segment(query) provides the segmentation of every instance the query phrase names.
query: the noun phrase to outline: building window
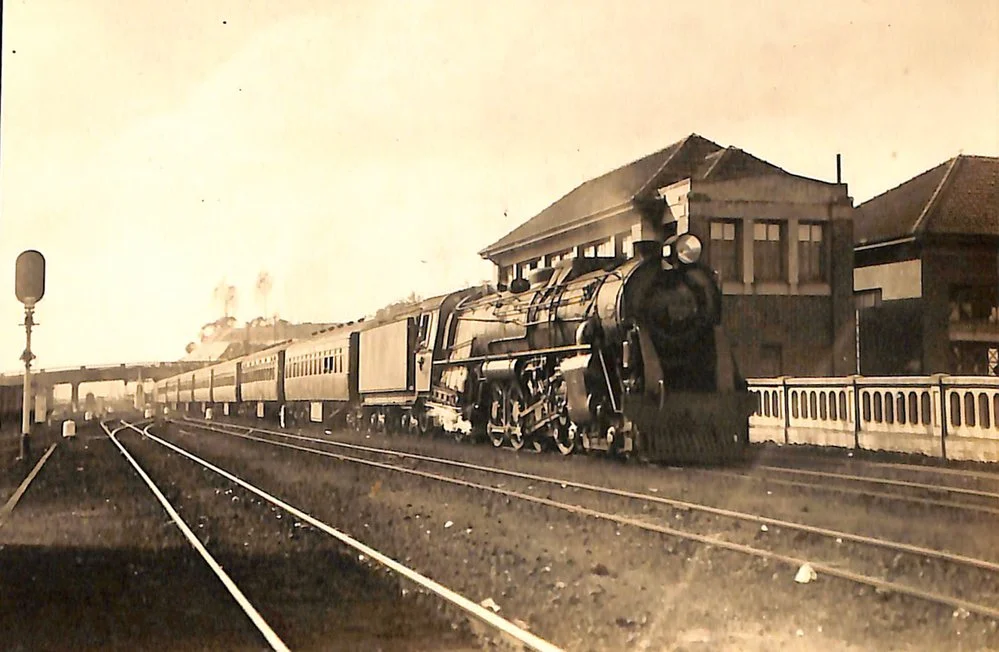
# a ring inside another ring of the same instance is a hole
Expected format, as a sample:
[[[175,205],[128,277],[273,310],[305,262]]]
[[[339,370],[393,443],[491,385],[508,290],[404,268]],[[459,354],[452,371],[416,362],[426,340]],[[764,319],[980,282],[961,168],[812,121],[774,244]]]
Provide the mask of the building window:
[[[802,223],[798,229],[799,265],[799,282],[824,282],[828,279],[827,270],[827,248],[823,225]]]
[[[882,302],[882,288],[875,288],[868,290],[854,291],[855,303],[856,310],[862,310],[881,306]]]
[[[999,286],[993,285],[952,285],[949,289],[949,306],[950,310],[949,321],[954,322],[984,322],[995,323],[999,322]]]
[[[541,266],[542,258],[536,258],[531,260],[525,261],[514,266],[517,271],[516,276],[518,278],[527,278],[532,270],[538,269]]]
[[[627,232],[619,235],[616,237],[620,240],[621,246],[621,251],[624,256],[631,259],[634,255],[634,240],[630,230]]]
[[[508,284],[512,280],[513,272],[513,266],[503,266],[499,268],[498,279],[498,283],[504,284]]]
[[[733,281],[740,280],[741,276],[739,268],[739,251],[737,233],[737,223],[733,221],[711,221],[709,229],[710,242],[708,253],[710,266],[720,275],[722,281]]]
[[[548,257],[548,266],[554,266],[562,262],[571,258],[572,249],[564,250],[550,254]]]
[[[785,279],[784,268],[783,225],[778,222],[756,222],[754,226],[754,276],[757,281],[780,281]]]
[[[608,239],[596,244],[596,255],[599,257],[614,257],[614,243],[613,239]]]

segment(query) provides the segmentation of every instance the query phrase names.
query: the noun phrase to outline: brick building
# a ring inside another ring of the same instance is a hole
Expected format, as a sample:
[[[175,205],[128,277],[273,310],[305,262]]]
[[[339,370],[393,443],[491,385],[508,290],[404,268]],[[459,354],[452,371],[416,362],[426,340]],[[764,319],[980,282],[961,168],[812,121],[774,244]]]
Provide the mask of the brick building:
[[[861,372],[869,375],[950,373],[955,374],[993,374],[999,357],[999,158],[962,155],[955,157],[858,206],[855,217],[855,289],[861,302],[860,323]]]
[[[504,283],[533,269],[578,256],[631,256],[634,242],[664,234],[692,232],[702,240],[708,262],[720,275],[724,295],[723,314],[743,374],[752,377],[787,375],[816,376],[850,374],[855,369],[854,306],[852,295],[852,203],[845,185],[797,176],[734,147],[723,147],[696,134],[583,184],[479,253],[496,265],[498,282]],[[650,219],[647,200],[658,197],[666,201],[665,215]]]

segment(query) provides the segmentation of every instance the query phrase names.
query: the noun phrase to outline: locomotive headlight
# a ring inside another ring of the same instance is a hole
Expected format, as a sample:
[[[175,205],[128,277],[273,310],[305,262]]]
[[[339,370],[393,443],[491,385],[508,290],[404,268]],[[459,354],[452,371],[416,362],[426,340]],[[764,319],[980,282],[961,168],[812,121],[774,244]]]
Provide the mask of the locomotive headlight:
[[[688,265],[698,262],[702,253],[702,244],[700,240],[692,234],[684,234],[679,236],[673,245],[678,260],[682,263]]]

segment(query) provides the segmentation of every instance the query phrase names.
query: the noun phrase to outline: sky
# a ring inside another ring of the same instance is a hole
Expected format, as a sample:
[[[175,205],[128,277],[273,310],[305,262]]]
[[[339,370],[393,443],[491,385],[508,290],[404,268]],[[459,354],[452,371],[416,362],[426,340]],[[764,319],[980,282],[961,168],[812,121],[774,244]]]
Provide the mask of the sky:
[[[223,281],[237,286],[236,318],[246,321],[265,312],[254,282],[262,270],[274,280],[265,310],[293,321],[335,322],[356,319],[412,292],[428,297],[492,277],[491,267],[477,253],[582,182],[696,133],[725,146],[736,146],[796,174],[834,181],[837,152],[854,202],[858,204],[959,153],[999,156],[999,1],[787,1],[783,2],[475,1],[191,0],[9,0],[3,3],[2,80],[0,87],[0,298],[0,370],[17,371],[24,344],[23,309],[14,296],[14,259],[23,249],[38,248],[48,259],[46,294],[36,309],[35,368],[178,359],[203,325],[223,314],[212,292]]]

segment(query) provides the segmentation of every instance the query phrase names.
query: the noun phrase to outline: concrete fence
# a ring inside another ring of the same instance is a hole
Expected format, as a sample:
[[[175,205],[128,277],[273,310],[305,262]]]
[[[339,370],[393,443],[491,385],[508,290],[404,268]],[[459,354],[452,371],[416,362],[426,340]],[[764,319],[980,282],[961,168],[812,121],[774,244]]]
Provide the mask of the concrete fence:
[[[756,398],[756,409],[750,420],[750,440],[756,442],[772,441],[782,444],[807,444],[926,454],[956,460],[999,461],[999,377],[933,375],[920,377],[871,377],[750,379],[749,385]]]

